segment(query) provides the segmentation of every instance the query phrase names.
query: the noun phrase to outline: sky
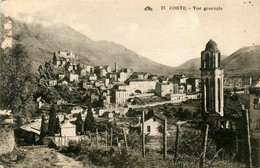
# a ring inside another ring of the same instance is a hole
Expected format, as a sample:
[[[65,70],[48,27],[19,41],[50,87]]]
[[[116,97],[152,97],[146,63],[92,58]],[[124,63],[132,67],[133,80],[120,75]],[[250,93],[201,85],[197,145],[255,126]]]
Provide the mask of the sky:
[[[192,58],[200,57],[200,53],[204,50],[207,42],[212,39],[217,43],[222,55],[229,55],[244,46],[260,45],[260,0],[167,0],[85,0],[4,0],[1,5],[1,12],[5,15],[29,23],[39,23],[47,27],[60,22],[70,26],[76,30],[84,34],[93,40],[106,40],[115,42],[124,46],[147,58],[160,63],[171,66],[177,66]],[[203,7],[223,7],[222,11],[217,10],[213,11],[204,11]],[[187,10],[170,10],[170,6],[186,6]],[[144,11],[145,6],[153,7],[153,11]],[[193,6],[202,7],[202,10],[193,10]],[[161,6],[165,6],[167,10],[161,10]]]

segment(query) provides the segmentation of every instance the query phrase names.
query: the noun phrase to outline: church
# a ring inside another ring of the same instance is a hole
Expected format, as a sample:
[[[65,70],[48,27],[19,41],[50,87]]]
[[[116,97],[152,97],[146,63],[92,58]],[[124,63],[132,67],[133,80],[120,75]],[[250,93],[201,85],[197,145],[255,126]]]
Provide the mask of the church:
[[[217,43],[210,39],[210,40],[206,45],[206,46],[205,50],[201,52],[201,71],[202,93],[202,112],[210,115],[213,114],[213,115],[217,114],[221,116],[224,116],[224,109],[223,111],[224,105],[223,83],[223,81],[224,73],[222,68],[221,67],[221,55],[219,49],[218,51]]]

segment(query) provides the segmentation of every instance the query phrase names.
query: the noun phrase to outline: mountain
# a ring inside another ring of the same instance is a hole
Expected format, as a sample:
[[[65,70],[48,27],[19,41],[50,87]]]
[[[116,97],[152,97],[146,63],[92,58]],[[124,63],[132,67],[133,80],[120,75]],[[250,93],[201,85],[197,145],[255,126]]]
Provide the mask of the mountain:
[[[66,50],[71,51],[79,56],[81,62],[95,66],[98,65],[108,65],[114,68],[114,64],[116,61],[120,69],[124,67],[133,69],[136,71],[167,75],[174,74],[200,74],[199,67],[200,69],[200,58],[194,58],[177,67],[167,66],[150,60],[128,49],[123,46],[110,41],[95,41],[89,38],[85,35],[64,24],[54,24],[51,26],[45,26],[40,24],[25,23],[12,19],[12,32],[13,44],[19,43],[23,44],[32,62],[34,71],[37,71],[39,65],[43,64],[46,61],[52,60],[53,53],[60,50],[62,51]],[[222,55],[222,64],[225,74],[236,75],[256,75],[260,76],[260,46],[252,46],[248,47],[243,47],[227,57]],[[8,32],[4,30],[3,24],[7,22],[7,19],[2,14],[1,19],[1,42],[3,38]]]
[[[224,68],[226,72],[226,74],[230,74],[231,75],[235,74],[255,76],[260,76],[260,45],[256,45],[254,46],[250,46],[241,48],[222,61],[222,65]]]
[[[180,65],[175,68],[180,69],[186,70],[184,69],[189,70],[199,70],[201,66],[201,59],[200,57],[198,58],[191,59]],[[228,57],[224,55],[221,55],[221,60],[223,60]]]
[[[64,24],[55,24],[51,26],[44,26],[40,24],[31,24],[20,22],[16,20],[12,19],[12,26],[13,24],[12,33],[13,43],[22,43],[25,47],[25,49],[29,55],[29,56],[32,61],[34,71],[37,71],[38,66],[45,61],[52,60],[53,53],[60,50],[62,51],[66,50],[71,51],[79,56],[79,60],[85,64],[89,64],[93,66],[100,65],[108,65],[114,68],[114,64],[116,61],[120,69],[124,67],[133,69],[136,71],[140,71],[153,73],[158,74],[171,74],[176,70],[172,67],[157,63],[137,54],[121,45],[108,41],[94,41],[89,38],[83,34]]]

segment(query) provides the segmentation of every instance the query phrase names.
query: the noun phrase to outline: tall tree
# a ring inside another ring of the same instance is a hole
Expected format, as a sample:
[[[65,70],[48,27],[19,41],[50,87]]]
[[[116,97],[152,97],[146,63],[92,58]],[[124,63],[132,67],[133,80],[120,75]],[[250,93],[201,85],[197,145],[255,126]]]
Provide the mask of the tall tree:
[[[84,126],[84,130],[85,132],[87,131],[94,132],[95,128],[95,121],[94,119],[91,105],[89,105],[88,108],[87,114],[85,120]]]
[[[42,116],[41,127],[40,132],[41,130],[40,135],[41,139],[46,136],[48,135],[48,115],[44,114]]]
[[[1,108],[10,109],[13,113],[18,125],[22,125],[26,122],[30,121],[30,117],[35,113],[36,109],[36,104],[33,100],[33,96],[36,90],[36,79],[34,75],[31,70],[31,63],[25,50],[22,45],[19,44],[9,50],[1,50],[0,71],[0,100]]]
[[[60,129],[59,124],[59,120],[56,118],[57,116],[56,110],[54,104],[53,102],[50,110],[49,124],[48,126],[49,134],[50,136],[54,136],[55,134],[59,133],[59,127]]]
[[[80,134],[81,136],[84,132],[84,123],[82,119],[81,113],[78,113],[77,118],[75,122],[76,126],[76,132]]]

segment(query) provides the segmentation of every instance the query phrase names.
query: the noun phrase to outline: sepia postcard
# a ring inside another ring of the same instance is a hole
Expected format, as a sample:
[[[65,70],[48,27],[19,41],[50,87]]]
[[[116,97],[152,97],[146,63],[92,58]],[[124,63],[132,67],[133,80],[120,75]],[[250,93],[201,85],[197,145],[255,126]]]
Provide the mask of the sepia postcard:
[[[63,167],[68,168],[74,167],[97,168],[109,167],[122,168],[189,168],[193,167],[206,168],[245,168],[260,167],[260,0],[76,0],[1,0],[0,89],[0,168],[18,167],[23,168]]]

